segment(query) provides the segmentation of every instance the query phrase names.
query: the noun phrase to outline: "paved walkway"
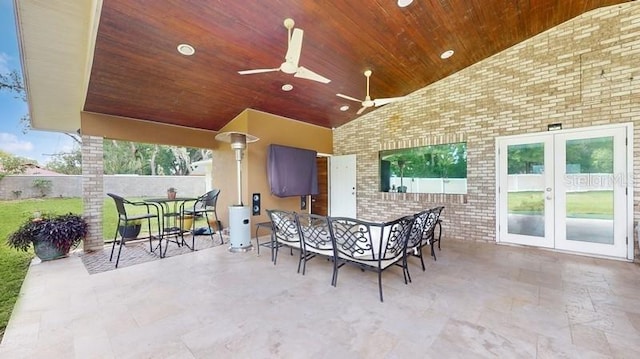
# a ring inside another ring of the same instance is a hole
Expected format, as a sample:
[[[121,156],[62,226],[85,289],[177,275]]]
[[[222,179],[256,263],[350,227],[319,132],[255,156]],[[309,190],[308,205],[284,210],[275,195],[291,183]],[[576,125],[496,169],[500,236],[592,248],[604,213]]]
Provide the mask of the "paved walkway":
[[[131,242],[126,243],[122,249],[118,268],[122,268],[161,259],[157,251],[151,253],[148,240],[143,241]],[[85,253],[80,250],[77,254],[81,259],[85,267],[89,274],[93,274],[116,269],[115,264],[118,248],[118,244],[116,244],[113,261],[109,261],[112,245],[108,244],[100,251]],[[220,245],[220,238],[218,234],[214,234],[213,241],[209,235],[200,235],[195,237],[195,246],[196,250],[200,250],[213,247]],[[173,242],[169,242],[169,246],[166,252],[166,257],[171,257],[186,254],[192,252],[187,246],[179,246]],[[190,246],[192,242],[191,235],[185,237],[185,240]],[[223,237],[226,246],[229,242],[228,235]],[[151,245],[154,249],[157,245],[157,240]],[[163,240],[163,246],[167,243]]]

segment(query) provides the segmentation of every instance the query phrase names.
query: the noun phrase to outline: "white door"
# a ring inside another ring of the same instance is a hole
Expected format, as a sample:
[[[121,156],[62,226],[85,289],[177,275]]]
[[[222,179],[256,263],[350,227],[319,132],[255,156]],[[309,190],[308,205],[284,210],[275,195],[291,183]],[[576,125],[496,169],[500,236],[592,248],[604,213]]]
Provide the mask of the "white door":
[[[554,178],[553,169],[553,146],[552,137],[547,135],[531,136],[524,138],[516,138],[499,140],[498,156],[499,160],[499,184],[498,188],[500,221],[499,228],[499,240],[505,242],[551,248],[554,248],[554,209],[553,202],[548,199],[552,195]]]
[[[627,177],[626,162],[626,128],[609,128],[595,131],[573,132],[555,135],[555,169],[558,180],[556,186],[556,248],[560,249],[618,257],[625,257],[627,253],[627,240],[626,181]],[[584,168],[584,157],[592,158],[588,168]]]
[[[329,215],[335,217],[350,217],[355,218],[357,214],[356,189],[356,155],[351,155],[333,156],[329,158],[330,166],[330,181],[329,185],[330,197],[330,211]]]
[[[632,234],[632,226],[629,188],[626,180],[630,171],[629,151],[626,142],[631,125],[608,126],[497,139],[498,241],[552,248],[596,255],[623,258],[632,258],[632,244],[627,240]]]

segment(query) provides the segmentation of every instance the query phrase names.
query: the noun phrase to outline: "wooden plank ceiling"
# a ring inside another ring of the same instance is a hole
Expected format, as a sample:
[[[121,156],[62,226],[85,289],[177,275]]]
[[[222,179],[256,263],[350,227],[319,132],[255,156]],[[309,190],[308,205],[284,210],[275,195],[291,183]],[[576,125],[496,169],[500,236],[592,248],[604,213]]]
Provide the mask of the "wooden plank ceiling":
[[[373,99],[402,96],[413,92],[544,31],[593,9],[626,2],[626,0],[416,0],[406,8],[397,7],[395,0],[327,1],[306,0],[186,1],[156,1],[104,0],[98,32],[85,110],[210,130],[218,130],[247,107],[326,127],[337,127],[356,118],[360,104],[337,97],[337,92],[363,100],[367,89],[363,70],[372,69],[370,94]],[[296,28],[304,29],[303,44],[299,64],[331,80],[328,84],[295,77],[280,71],[248,75],[237,74],[241,70],[280,67],[287,50],[287,30],[282,23],[286,17],[294,19]],[[180,43],[188,43],[197,49],[193,56],[181,56],[175,49]],[[439,55],[450,48],[456,52],[449,60],[442,60]],[[285,92],[280,88],[285,84],[293,85],[293,91]],[[349,111],[340,111],[341,105],[350,105]]]

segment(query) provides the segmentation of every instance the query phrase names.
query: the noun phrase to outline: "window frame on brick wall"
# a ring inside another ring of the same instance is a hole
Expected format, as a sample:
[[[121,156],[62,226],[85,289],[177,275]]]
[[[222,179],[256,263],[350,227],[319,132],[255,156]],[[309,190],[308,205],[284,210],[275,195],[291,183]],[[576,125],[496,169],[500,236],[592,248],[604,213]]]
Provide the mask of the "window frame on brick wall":
[[[379,175],[378,176],[379,182],[378,191],[383,192],[429,193],[448,194],[466,194],[468,169],[467,158],[467,142],[462,141],[458,142],[446,143],[421,146],[383,150],[378,152]]]

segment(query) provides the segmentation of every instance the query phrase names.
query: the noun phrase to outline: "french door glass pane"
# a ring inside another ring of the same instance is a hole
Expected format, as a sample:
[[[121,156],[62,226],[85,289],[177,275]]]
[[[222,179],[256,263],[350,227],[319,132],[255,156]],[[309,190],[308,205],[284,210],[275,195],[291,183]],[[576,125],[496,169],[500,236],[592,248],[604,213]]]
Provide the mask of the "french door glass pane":
[[[567,240],[610,244],[614,244],[613,221],[614,195],[613,191],[616,179],[613,170],[613,137],[600,137],[596,138],[569,140],[566,141],[566,169],[565,182],[567,186],[566,203],[566,236]]]
[[[507,178],[508,187],[507,191],[508,225],[507,233],[541,237],[545,237],[544,208],[544,191],[545,187],[544,168],[544,143],[509,145],[507,149]]]

